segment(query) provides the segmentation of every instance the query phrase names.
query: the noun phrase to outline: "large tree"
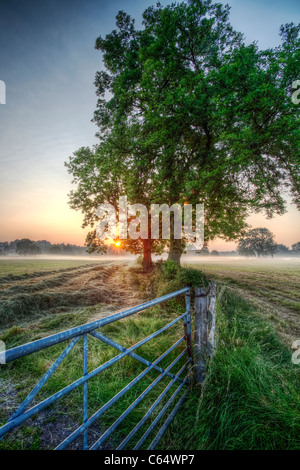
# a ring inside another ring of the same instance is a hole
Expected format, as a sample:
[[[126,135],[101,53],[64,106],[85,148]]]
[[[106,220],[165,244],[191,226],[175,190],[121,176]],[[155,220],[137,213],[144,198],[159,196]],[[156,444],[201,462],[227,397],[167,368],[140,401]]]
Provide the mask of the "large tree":
[[[238,245],[238,251],[240,255],[247,256],[258,256],[256,257],[272,255],[272,257],[277,250],[277,246],[274,239],[274,235],[266,228],[257,228],[250,230],[240,238]]]
[[[235,32],[229,24],[229,7],[214,3],[210,0],[192,0],[182,3],[148,8],[143,15],[143,29],[137,30],[131,17],[122,12],[117,15],[117,29],[104,38],[98,37],[95,47],[102,52],[105,69],[96,74],[98,102],[94,120],[98,126],[99,145],[94,150],[82,149],[68,162],[69,171],[75,175],[79,190],[70,195],[72,207],[83,210],[86,222],[96,221],[95,209],[98,203],[126,194],[130,202],[141,202],[149,208],[151,203],[205,203],[205,240],[210,240],[217,236],[230,240],[238,237],[250,211],[266,210],[268,216],[285,211],[282,189],[288,186],[295,202],[300,206],[299,145],[299,124],[298,107],[291,101],[292,84],[297,76],[299,60],[299,26],[286,25],[281,28],[282,46],[260,52],[256,44],[246,46],[241,35]],[[179,262],[183,247],[181,240],[174,240],[171,229],[170,257]],[[128,243],[128,248],[143,245],[144,254],[155,246],[153,240]],[[91,247],[98,243],[92,233],[87,240]]]

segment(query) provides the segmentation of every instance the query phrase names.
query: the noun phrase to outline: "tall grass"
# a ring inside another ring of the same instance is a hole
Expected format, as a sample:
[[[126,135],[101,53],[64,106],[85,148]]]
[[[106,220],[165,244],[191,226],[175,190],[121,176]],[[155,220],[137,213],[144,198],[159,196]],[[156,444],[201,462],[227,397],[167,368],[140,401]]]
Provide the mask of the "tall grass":
[[[157,306],[127,319],[110,324],[100,329],[102,333],[127,348],[135,344],[164,326],[185,310],[182,302],[171,302],[161,307]],[[130,383],[133,379],[146,369],[145,365],[130,357],[126,357],[89,381],[89,417],[94,413],[117,393]],[[55,346],[18,360],[1,367],[1,378],[4,383],[13,381],[19,402],[24,398],[63,350],[66,344]],[[88,318],[88,308],[84,318],[84,312],[78,312],[71,317],[64,313],[52,319],[40,319],[35,329],[15,327],[8,329],[1,337],[9,348],[30,341],[46,334],[52,334],[62,327],[61,321],[72,321],[73,326]],[[58,391],[82,376],[82,345],[80,341],[39,393],[38,402]],[[92,434],[99,437],[152,382],[161,375],[153,370],[104,414],[92,429]],[[42,435],[49,419],[49,413],[41,412],[42,417],[38,428],[34,427],[34,420],[30,420],[17,431],[10,434],[0,443],[0,449],[31,448],[43,447]],[[166,376],[129,415],[113,435],[108,445],[113,449],[126,436],[143,416],[169,382]],[[74,423],[73,430],[82,423],[82,386],[51,407],[55,417],[57,429],[66,426],[66,416]],[[140,347],[136,352],[151,362],[155,360],[183,335],[183,324],[180,322],[153,340]],[[88,342],[89,354],[89,372],[120,353],[95,338],[90,337]],[[184,342],[159,364],[164,369],[186,348]],[[59,431],[47,445],[53,448],[62,440]],[[180,360],[171,372],[176,373],[182,366],[187,358]],[[170,397],[170,392],[161,405],[157,407],[156,414]],[[7,417],[0,411],[0,422],[4,423]],[[136,436],[135,443],[145,430],[144,426]],[[96,440],[95,436],[90,444]]]
[[[200,449],[294,449],[299,447],[300,426],[299,419],[299,391],[300,387],[299,366],[291,364],[291,351],[280,342],[273,327],[243,299],[235,294],[228,288],[219,287],[217,320],[219,335],[218,348],[207,369],[206,379],[203,387],[194,386],[183,406],[159,445],[161,449],[191,450]],[[129,347],[157,330],[184,311],[184,299],[177,298],[124,320],[105,326],[102,332],[125,347]],[[180,268],[169,262],[158,263],[153,273],[146,277],[136,268],[128,270],[132,285],[146,297],[156,297],[188,285],[192,287],[207,285],[208,279],[198,270]],[[89,381],[89,416],[97,410],[142,371],[146,367],[128,356]],[[51,348],[6,365],[1,371],[3,381],[13,381],[20,402],[63,350],[63,344]],[[89,320],[89,315],[95,315],[95,306],[76,313],[60,314],[53,318],[40,319],[34,330],[15,327],[8,330],[1,338],[11,347],[55,332],[72,320],[72,326]],[[41,400],[82,376],[82,346],[80,341],[39,395]],[[154,370],[100,418],[91,431],[97,437],[118,418],[126,408],[160,374]],[[19,431],[9,436],[0,443],[0,449],[15,448],[35,448],[46,447],[42,438],[49,415],[47,414],[37,428],[30,422]],[[125,437],[146,412],[169,381],[165,378],[128,416],[113,435],[108,445],[112,448]],[[82,389],[78,388],[50,410],[55,412],[55,430],[65,426],[67,416],[78,426],[81,422],[82,408]],[[157,358],[183,334],[181,323],[138,349],[137,353],[151,361]],[[89,338],[89,371],[115,356],[118,352],[97,340]],[[175,351],[160,365],[165,368],[185,346],[181,344],[179,350]],[[62,436],[58,435],[47,445],[52,447],[60,441]],[[145,428],[144,426],[133,442],[138,440]],[[182,361],[175,369],[182,367]],[[156,413],[162,408],[158,406]],[[5,422],[3,412],[1,418]]]
[[[218,318],[219,340],[218,348],[208,369],[206,380],[201,390],[193,389],[164,440],[160,444],[161,448],[192,449],[299,449],[300,423],[300,403],[299,394],[300,386],[299,367],[291,363],[291,351],[279,341],[274,328],[249,306],[244,300],[227,289],[222,289],[218,301]]]

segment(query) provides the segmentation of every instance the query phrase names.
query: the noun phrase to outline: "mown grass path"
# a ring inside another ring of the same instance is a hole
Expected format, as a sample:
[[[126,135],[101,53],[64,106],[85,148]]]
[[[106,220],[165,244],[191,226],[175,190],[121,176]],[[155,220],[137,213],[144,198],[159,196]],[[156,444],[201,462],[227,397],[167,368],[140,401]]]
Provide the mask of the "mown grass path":
[[[6,262],[12,269],[9,273],[6,265],[2,272],[0,279],[0,339],[5,341],[7,349],[104,317],[141,302],[136,288],[130,285],[126,261],[122,263],[102,260],[94,263],[54,262],[28,262],[33,269],[27,269],[26,263]],[[2,449],[45,448],[53,448],[80,424],[80,396],[74,392],[76,405],[70,401],[70,409],[60,402],[52,409],[45,409],[35,419],[31,419],[15,431],[0,445]],[[5,422],[18,405],[58,356],[60,351],[65,345],[56,346],[0,367],[0,421]],[[61,388],[76,379],[81,368],[82,355],[80,344],[67,359],[56,374],[56,378],[51,379],[40,396]],[[90,366],[96,367],[102,361],[114,355],[115,351],[96,340],[90,339]],[[90,432],[91,437],[99,437],[99,429]],[[71,448],[76,449],[81,448],[81,442],[76,442]],[[111,382],[110,374],[107,370],[106,381]],[[95,397],[95,407],[98,408],[98,401],[96,392]],[[113,387],[119,381],[113,379]],[[111,391],[104,388],[104,394]],[[89,387],[92,395],[93,388]]]
[[[300,338],[300,258],[284,259],[261,259],[257,260],[253,259],[217,258],[218,259],[199,258],[190,263],[186,263],[202,270],[208,275],[219,281],[223,285],[227,286],[252,304],[265,315],[265,317],[273,323],[277,331],[283,340],[289,345],[295,340]]]

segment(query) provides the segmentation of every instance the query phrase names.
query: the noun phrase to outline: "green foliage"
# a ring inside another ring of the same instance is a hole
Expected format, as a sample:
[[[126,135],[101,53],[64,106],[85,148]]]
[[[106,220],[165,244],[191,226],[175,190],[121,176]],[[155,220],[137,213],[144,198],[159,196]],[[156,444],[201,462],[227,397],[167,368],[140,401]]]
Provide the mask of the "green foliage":
[[[289,249],[286,245],[282,244],[276,244],[276,252],[279,253],[289,253]]]
[[[267,215],[285,212],[282,186],[289,186],[295,203],[300,205],[299,152],[299,110],[291,101],[291,85],[297,76],[300,52],[299,27],[289,23],[281,28],[282,45],[275,49],[259,50],[257,44],[245,45],[241,34],[234,31],[229,22],[229,7],[207,0],[193,0],[188,2],[174,3],[165,7],[159,4],[146,10],[143,15],[143,29],[136,29],[132,18],[124,12],[119,12],[116,18],[116,29],[104,38],[100,37],[96,40],[96,47],[103,55],[105,70],[97,73],[95,82],[98,102],[94,120],[98,126],[100,143],[95,149],[81,148],[70,158],[67,166],[78,188],[70,194],[71,207],[84,213],[84,226],[92,225],[97,221],[96,208],[101,202],[109,202],[116,207],[119,195],[126,194],[130,203],[144,203],[148,209],[151,203],[183,204],[184,200],[192,204],[203,202],[205,206],[205,239],[210,240],[217,236],[230,240],[239,237],[249,211],[266,211]],[[141,240],[135,241],[129,240],[126,249],[142,252]],[[151,245],[151,250],[161,249],[165,246],[163,241]],[[91,237],[88,241],[92,247],[95,240]]]
[[[181,269],[179,265],[171,259],[166,261],[162,264],[162,272],[165,280],[174,280],[178,275],[179,270]]]
[[[292,250],[296,252],[300,252],[300,242],[298,242],[292,245]]]
[[[36,255],[41,253],[41,249],[40,248],[35,242],[28,239],[22,239],[17,243],[16,248],[16,253],[20,255]]]
[[[155,296],[161,296],[174,291],[187,287],[195,288],[196,287],[205,287],[209,285],[209,279],[201,270],[192,268],[179,266],[176,262],[170,260],[156,263],[155,268],[156,268],[153,280],[154,290]]]
[[[140,254],[135,261],[136,266],[137,266],[141,268],[142,267],[143,259],[143,258]]]
[[[209,284],[209,280],[205,274],[201,271],[197,269],[191,268],[186,268],[182,267],[178,273],[178,279],[182,286],[188,286],[193,288],[198,287],[207,287]]]
[[[274,235],[266,228],[257,228],[248,231],[244,236],[240,238],[238,245],[238,250],[239,254],[247,256],[262,256],[273,255],[277,250],[277,246],[274,239]]]
[[[55,244],[51,246],[49,250],[49,254],[55,255],[59,254],[60,256],[62,253],[62,249],[61,245],[57,244]]]

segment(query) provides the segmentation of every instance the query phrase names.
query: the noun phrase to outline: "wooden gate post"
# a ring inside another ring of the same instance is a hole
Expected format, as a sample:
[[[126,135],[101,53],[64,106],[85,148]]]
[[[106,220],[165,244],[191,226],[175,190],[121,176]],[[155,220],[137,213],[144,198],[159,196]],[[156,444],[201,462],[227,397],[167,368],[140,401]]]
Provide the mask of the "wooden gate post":
[[[209,300],[208,313],[209,319],[211,323],[211,325],[208,337],[208,357],[212,357],[217,344],[216,337],[216,284],[217,283],[213,282],[211,284]]]
[[[208,289],[204,288],[195,288],[195,321],[194,344],[194,377],[195,383],[202,383],[204,379],[207,354],[208,340]]]

